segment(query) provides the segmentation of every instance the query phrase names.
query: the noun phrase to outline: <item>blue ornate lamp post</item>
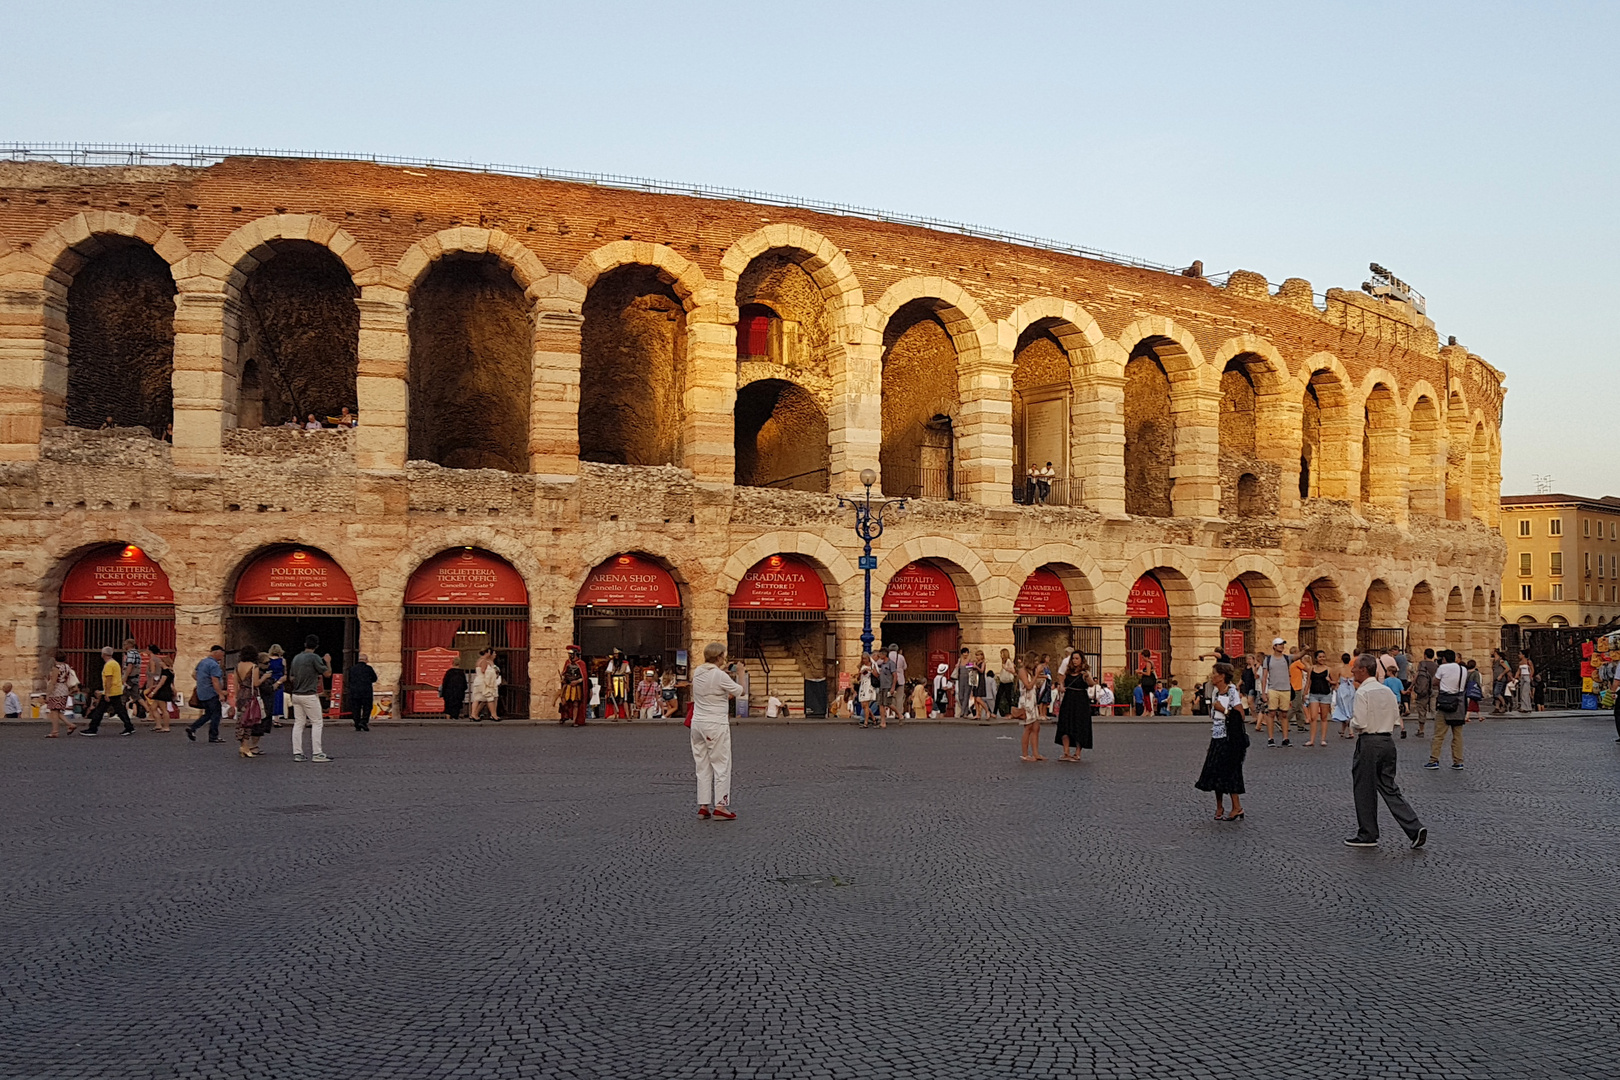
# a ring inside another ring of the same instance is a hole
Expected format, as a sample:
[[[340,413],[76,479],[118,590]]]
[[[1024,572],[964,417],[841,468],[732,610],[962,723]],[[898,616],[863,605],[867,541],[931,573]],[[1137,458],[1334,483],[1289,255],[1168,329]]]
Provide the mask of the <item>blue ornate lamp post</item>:
[[[872,543],[884,532],[884,514],[892,507],[897,513],[905,511],[906,499],[882,500],[874,508],[871,489],[877,478],[876,473],[870,468],[861,471],[860,479],[866,489],[864,499],[838,497],[839,508],[852,507],[856,514],[855,531],[865,545],[858,565],[864,572],[864,600],[863,631],[861,637],[863,654],[871,654],[874,641],[872,626],[872,603],[871,574],[877,567],[877,561],[872,552]]]

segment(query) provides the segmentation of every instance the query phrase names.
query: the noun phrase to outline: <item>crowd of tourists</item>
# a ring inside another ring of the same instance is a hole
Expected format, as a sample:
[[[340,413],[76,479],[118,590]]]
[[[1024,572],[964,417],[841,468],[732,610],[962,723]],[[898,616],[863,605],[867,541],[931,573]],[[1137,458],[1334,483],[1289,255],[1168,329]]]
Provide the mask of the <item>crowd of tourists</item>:
[[[262,653],[251,643],[239,647],[228,677],[225,646],[215,645],[193,668],[193,689],[182,699],[172,656],[157,644],[142,650],[134,639],[126,639],[123,650],[102,647],[95,688],[85,686],[62,649],[57,649],[47,678],[43,710],[50,724],[49,739],[63,734],[97,737],[108,714],[120,720],[124,737],[135,734],[137,720],[156,733],[170,732],[183,704],[200,714],[181,728],[191,742],[206,727],[208,743],[222,743],[221,726],[228,717],[233,723],[240,757],[261,757],[264,739],[279,727],[291,726],[293,760],[303,761],[306,729],[311,762],[328,762],[322,739],[329,681],[333,673],[330,655],[319,655],[319,638],[307,636],[303,650],[288,660],[281,645],[272,645]],[[343,673],[342,713],[352,718],[356,730],[369,732],[377,674],[363,652]]]

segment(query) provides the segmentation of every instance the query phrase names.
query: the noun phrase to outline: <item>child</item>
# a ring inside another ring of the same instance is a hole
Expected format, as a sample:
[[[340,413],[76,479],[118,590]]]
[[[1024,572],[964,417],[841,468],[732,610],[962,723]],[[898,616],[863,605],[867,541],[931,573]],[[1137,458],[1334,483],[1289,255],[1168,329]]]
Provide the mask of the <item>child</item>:
[[[1396,696],[1397,701],[1403,705],[1404,684],[1396,675],[1391,674],[1381,680]],[[1406,739],[1407,735],[1404,725],[1404,708],[1398,715],[1397,722],[1401,730],[1400,738]]]
[[[21,705],[20,698],[13,691],[13,684],[7,681],[0,688],[4,693],[4,714],[6,719],[19,719],[21,715]]]
[[[1169,700],[1170,694],[1169,689],[1165,684],[1160,684],[1154,693],[1155,705],[1155,715],[1169,715]]]
[[[598,676],[592,675],[589,680],[591,686],[587,716],[591,719],[597,719],[602,716],[601,707],[601,684]]]
[[[928,697],[923,683],[919,681],[913,682],[910,698],[910,706],[908,718],[919,719],[928,716]]]
[[[1183,702],[1183,690],[1179,687],[1177,679],[1172,678],[1168,692],[1168,715],[1181,715]]]

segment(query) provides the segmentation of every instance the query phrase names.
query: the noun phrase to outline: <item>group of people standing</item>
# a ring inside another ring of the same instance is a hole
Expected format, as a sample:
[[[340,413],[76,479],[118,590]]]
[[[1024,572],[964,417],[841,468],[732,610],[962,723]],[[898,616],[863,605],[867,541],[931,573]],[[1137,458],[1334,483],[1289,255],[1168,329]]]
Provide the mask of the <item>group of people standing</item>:
[[[1348,666],[1344,677],[1351,686],[1346,724],[1357,742],[1352,767],[1352,784],[1358,831],[1343,841],[1348,847],[1376,848],[1379,836],[1377,805],[1380,796],[1415,849],[1425,846],[1428,833],[1395,782],[1397,756],[1393,734],[1397,726],[1406,737],[1394,676],[1382,676],[1380,657],[1363,653],[1355,658],[1343,657]],[[1212,737],[1195,788],[1214,794],[1216,821],[1236,821],[1246,816],[1240,797],[1246,792],[1242,768],[1251,742],[1245,724],[1245,695],[1233,682],[1236,673],[1231,662],[1219,661],[1211,668],[1209,702]],[[1451,698],[1460,702],[1465,671],[1450,650],[1444,650],[1444,659],[1436,665],[1436,680],[1459,689],[1443,691],[1447,726],[1459,730],[1452,718],[1465,713]],[[1321,662],[1322,652],[1312,653],[1312,668]],[[1460,755],[1460,734],[1452,752]],[[1279,703],[1275,697],[1265,702],[1268,706]],[[1277,638],[1273,652],[1284,643]],[[1437,729],[1436,754],[1441,740]],[[1452,767],[1461,769],[1460,758]]]

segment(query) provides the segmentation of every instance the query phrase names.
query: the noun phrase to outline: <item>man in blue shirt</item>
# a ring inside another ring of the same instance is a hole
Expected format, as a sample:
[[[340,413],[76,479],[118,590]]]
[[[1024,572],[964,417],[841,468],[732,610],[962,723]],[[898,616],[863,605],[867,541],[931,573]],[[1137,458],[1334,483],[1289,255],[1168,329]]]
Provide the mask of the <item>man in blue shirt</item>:
[[[219,730],[222,714],[224,679],[222,664],[225,654],[223,645],[214,645],[206,657],[197,664],[194,673],[196,681],[196,695],[203,711],[202,716],[185,728],[188,739],[195,742],[195,732],[205,724],[209,727],[209,743],[220,743]]]

